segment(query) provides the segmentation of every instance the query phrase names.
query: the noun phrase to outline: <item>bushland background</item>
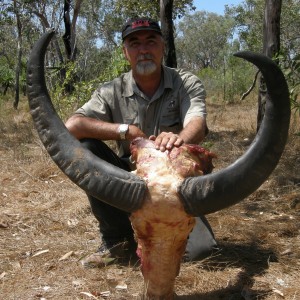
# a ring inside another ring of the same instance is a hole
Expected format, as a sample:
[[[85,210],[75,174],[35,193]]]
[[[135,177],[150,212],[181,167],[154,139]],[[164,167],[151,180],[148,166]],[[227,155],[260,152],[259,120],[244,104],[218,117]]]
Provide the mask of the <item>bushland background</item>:
[[[58,32],[57,38],[49,48],[46,61],[46,79],[54,104],[63,121],[87,99],[98,83],[108,80],[129,69],[121,54],[120,26],[132,11],[144,10],[156,18],[158,14],[157,2],[108,1],[0,1],[0,158],[1,162],[0,185],[0,299],[138,299],[142,291],[142,278],[138,265],[120,266],[111,266],[101,269],[82,269],[78,261],[81,257],[95,251],[99,244],[97,225],[91,214],[85,194],[65,177],[48,156],[35,132],[27,104],[25,75],[27,59],[33,44],[47,27],[55,27]],[[175,285],[178,299],[299,299],[300,243],[300,156],[299,85],[300,51],[299,28],[300,22],[299,1],[286,0],[282,2],[281,25],[281,51],[276,55],[288,81],[291,95],[292,118],[288,143],[278,166],[268,180],[254,193],[238,205],[208,216],[216,235],[220,248],[219,252],[203,261],[191,264],[183,264]],[[246,150],[256,133],[258,84],[244,100],[240,98],[252,85],[257,71],[254,67],[231,55],[238,50],[262,51],[262,24],[264,1],[247,0],[236,6],[228,6],[223,16],[193,9],[193,1],[177,1],[174,8],[175,38],[178,67],[187,68],[199,76],[203,81],[207,91],[208,121],[210,132],[203,144],[219,156],[214,162],[216,171],[229,165]],[[64,15],[76,29],[76,39],[72,42],[73,52],[68,53],[65,48],[64,38]]]

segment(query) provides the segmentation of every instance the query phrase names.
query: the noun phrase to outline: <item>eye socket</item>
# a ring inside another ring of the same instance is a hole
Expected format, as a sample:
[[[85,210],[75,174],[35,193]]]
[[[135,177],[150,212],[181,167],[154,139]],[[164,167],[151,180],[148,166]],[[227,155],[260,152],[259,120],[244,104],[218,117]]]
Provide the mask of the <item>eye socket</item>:
[[[140,44],[140,43],[136,41],[133,41],[129,43],[129,46],[132,48],[137,48]]]
[[[154,37],[152,37],[147,40],[143,42],[138,40],[132,39],[134,40],[129,41],[128,45],[130,48],[134,48],[135,49],[141,46],[142,45],[148,46],[151,47],[156,46],[158,43],[157,39]]]

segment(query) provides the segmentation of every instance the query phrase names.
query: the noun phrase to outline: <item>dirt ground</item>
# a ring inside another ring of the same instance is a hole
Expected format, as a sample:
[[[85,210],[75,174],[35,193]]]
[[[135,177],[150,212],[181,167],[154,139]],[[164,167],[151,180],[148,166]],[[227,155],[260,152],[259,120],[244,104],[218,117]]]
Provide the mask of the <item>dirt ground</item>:
[[[139,299],[143,291],[143,280],[138,264],[125,266],[114,265],[99,269],[83,269],[79,262],[80,258],[95,251],[99,245],[97,224],[91,214],[85,194],[66,177],[56,166],[45,151],[33,127],[25,98],[18,112],[12,109],[12,102],[0,102],[0,158],[1,162],[0,183],[0,299],[44,299]],[[220,212],[207,216],[214,230],[220,250],[211,257],[196,263],[183,263],[176,284],[176,299],[226,299],[230,300],[241,299],[300,299],[300,160],[299,117],[292,119],[289,140],[279,165],[268,180],[254,193],[241,203]],[[215,171],[229,165],[246,150],[254,136],[256,124],[256,104],[245,102],[236,105],[208,104],[210,132],[204,144],[217,154],[218,158],[215,162]]]

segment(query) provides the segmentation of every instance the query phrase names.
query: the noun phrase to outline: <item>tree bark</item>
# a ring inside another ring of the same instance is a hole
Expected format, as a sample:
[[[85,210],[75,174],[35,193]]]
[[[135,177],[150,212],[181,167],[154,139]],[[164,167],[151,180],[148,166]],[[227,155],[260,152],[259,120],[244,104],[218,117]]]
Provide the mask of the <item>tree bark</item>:
[[[263,32],[263,53],[269,57],[272,58],[275,54],[279,52],[280,48],[280,20],[281,12],[282,0],[266,0],[265,5],[264,17]],[[261,75],[260,79],[260,83],[258,99],[258,104],[257,127],[257,132],[259,129],[264,116],[266,100],[268,96],[264,80],[264,79]]]
[[[162,34],[165,41],[165,46],[164,61],[166,66],[176,68],[177,66],[176,52],[174,40],[174,28],[172,16],[173,8],[173,0],[160,0],[160,14],[161,24]]]
[[[17,6],[17,2],[18,1],[14,0],[14,12],[16,16],[17,24],[18,39],[17,50],[17,60],[15,74],[15,97],[14,101],[13,106],[16,110],[18,108],[19,100],[20,82],[19,78],[20,78],[21,67],[22,51],[22,25],[20,17],[19,9]]]
[[[63,40],[64,42],[68,60],[73,61],[77,60],[76,59],[77,50],[76,43],[76,24],[80,10],[82,0],[79,0],[75,1],[74,13],[73,15],[72,22],[71,19],[70,15],[71,1],[69,0],[65,0],[64,3],[64,15],[65,33],[63,36]]]
[[[75,4],[73,16],[71,26],[71,48],[72,50],[71,55],[71,59],[73,62],[76,58],[77,51],[76,40],[76,24],[80,10],[81,6],[82,0],[77,0]]]
[[[75,1],[75,4],[73,18],[71,22],[71,18],[70,15],[71,1],[69,0],[65,0],[64,3],[64,14],[65,34],[63,35],[63,39],[66,51],[67,57],[68,62],[74,62],[76,59],[77,54],[76,37],[76,23],[79,14],[82,1],[83,0],[79,0]],[[67,93],[71,93],[74,89],[73,85],[74,83],[77,79],[75,74],[72,79],[72,81],[66,83],[65,86],[65,90]]]
[[[63,39],[65,47],[67,58],[69,60],[71,59],[71,55],[72,51],[71,46],[71,30],[70,11],[70,2],[69,0],[65,0],[64,3],[63,16],[65,28],[65,34],[63,35]]]

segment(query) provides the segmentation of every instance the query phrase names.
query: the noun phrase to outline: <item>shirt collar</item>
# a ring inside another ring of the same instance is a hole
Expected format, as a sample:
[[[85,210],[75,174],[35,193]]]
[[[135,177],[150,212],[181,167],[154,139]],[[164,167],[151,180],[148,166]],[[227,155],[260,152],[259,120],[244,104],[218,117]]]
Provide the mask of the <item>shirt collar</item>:
[[[164,66],[163,65],[164,81],[164,86],[165,90],[167,88],[173,89],[173,83],[172,79],[171,68]]]
[[[128,97],[132,96],[134,94],[134,90],[133,90],[135,85],[136,85],[135,81],[132,75],[132,71],[130,71],[124,74],[124,76],[123,80],[124,80],[123,96]]]
[[[128,97],[132,96],[134,94],[134,90],[138,88],[132,74],[132,70],[130,70],[130,71],[124,74],[124,83],[123,96]],[[170,71],[171,69],[165,66],[162,66],[163,78],[164,81],[163,90],[167,89],[165,88],[173,89],[173,85],[172,76]]]

